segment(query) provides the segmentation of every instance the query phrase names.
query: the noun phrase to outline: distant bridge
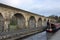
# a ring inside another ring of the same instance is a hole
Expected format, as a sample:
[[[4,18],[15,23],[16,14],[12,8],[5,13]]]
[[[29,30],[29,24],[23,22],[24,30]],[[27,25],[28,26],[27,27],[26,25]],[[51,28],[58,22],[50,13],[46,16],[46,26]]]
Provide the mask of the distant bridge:
[[[1,4],[0,2],[0,39],[14,39],[26,36],[27,35],[33,34],[34,33],[41,32],[43,29],[47,24],[46,23],[48,19],[50,22],[55,22],[55,20],[50,18],[47,18],[41,15],[36,14],[23,10],[9,6],[10,5]]]

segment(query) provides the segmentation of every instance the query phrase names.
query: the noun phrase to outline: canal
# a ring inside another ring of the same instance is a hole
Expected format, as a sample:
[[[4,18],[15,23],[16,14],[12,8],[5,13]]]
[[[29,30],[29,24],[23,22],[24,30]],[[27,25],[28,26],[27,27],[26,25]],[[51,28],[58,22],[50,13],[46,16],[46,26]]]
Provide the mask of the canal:
[[[19,40],[47,40],[47,34],[45,30],[44,32],[35,34],[24,38],[18,39]]]

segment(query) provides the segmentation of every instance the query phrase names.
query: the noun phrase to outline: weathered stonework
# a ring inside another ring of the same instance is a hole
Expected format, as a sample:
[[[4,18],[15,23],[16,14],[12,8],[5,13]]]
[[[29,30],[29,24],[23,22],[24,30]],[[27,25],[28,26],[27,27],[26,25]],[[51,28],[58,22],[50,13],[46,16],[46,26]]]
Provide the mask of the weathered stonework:
[[[53,19],[49,19],[43,16],[39,15],[26,11],[16,8],[3,4],[0,4],[0,12],[2,15],[4,19],[4,30],[2,31],[8,31],[9,29],[8,30],[10,22],[10,21],[15,14],[19,14],[23,16],[25,20],[25,24],[24,28],[29,28],[28,22],[31,16],[32,16],[36,19],[33,20],[36,20],[36,27],[40,26],[39,25],[43,25],[39,27],[46,26],[46,24],[47,20],[51,20]],[[39,18],[43,19],[42,20],[42,23],[38,25],[38,22]],[[43,20],[46,19],[46,21]],[[21,18],[20,16],[19,18]],[[23,23],[22,24],[23,26]],[[35,25],[35,24],[34,23],[34,25]]]

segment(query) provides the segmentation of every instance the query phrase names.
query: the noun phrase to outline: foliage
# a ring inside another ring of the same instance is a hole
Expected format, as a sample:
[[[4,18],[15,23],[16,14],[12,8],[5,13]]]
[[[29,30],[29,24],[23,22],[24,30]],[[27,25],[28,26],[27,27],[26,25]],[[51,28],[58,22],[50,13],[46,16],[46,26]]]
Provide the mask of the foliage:
[[[52,19],[58,20],[56,21],[60,23],[60,16],[52,15],[50,16],[48,17],[50,18],[54,18]]]
[[[17,25],[17,21],[15,18],[13,19],[10,20],[10,25]]]

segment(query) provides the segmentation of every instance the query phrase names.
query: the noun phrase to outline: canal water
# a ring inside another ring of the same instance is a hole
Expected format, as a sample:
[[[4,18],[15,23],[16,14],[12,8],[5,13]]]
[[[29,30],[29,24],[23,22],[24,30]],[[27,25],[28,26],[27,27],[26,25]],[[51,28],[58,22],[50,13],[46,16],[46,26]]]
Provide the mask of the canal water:
[[[45,32],[44,30],[44,32],[33,35],[25,38],[19,39],[22,40],[47,40],[46,30]]]

